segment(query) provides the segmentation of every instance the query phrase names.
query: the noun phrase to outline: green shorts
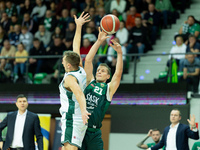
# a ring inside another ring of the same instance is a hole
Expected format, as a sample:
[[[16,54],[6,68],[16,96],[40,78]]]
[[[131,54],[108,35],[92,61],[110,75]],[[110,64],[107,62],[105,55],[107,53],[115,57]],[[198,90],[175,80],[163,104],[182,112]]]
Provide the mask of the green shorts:
[[[102,133],[101,135],[101,130],[99,129],[98,131],[94,132],[87,130],[83,141],[81,150],[103,150],[103,141],[101,137]]]

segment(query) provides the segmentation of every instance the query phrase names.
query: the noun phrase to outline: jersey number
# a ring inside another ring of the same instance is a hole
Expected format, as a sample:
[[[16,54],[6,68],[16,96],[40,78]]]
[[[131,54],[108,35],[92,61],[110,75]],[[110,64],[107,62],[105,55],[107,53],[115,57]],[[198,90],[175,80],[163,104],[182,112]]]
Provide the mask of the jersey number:
[[[100,95],[102,95],[102,93],[103,89],[98,87],[99,86],[95,86],[94,92]]]

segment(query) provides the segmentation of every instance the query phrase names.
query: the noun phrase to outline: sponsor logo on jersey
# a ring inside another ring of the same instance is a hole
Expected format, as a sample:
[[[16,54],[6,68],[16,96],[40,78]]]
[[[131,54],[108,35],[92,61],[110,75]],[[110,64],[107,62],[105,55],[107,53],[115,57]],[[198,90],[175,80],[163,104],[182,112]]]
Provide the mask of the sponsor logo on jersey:
[[[98,102],[99,98],[94,95],[93,95],[90,93],[89,92],[86,96],[87,105],[88,104],[91,106],[97,106],[98,104]]]
[[[102,87],[106,86],[102,83],[100,84],[101,86]]]

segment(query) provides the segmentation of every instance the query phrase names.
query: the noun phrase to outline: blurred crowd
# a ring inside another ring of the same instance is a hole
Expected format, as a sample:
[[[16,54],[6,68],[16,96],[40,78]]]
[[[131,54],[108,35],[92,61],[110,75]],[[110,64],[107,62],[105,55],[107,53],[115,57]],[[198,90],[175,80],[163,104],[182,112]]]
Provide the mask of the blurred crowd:
[[[0,59],[0,82],[18,82],[20,78],[25,78],[26,71],[34,75],[38,73],[44,72],[48,74],[53,74],[53,78],[52,82],[57,80],[58,74],[62,74],[64,70],[61,65],[59,58],[48,59],[36,58],[31,56],[46,56],[50,55],[54,56],[58,55],[62,55],[64,51],[71,50],[76,27],[73,16],[78,15],[83,11],[90,14],[91,21],[83,27],[81,52],[84,61],[84,55],[86,55],[97,38],[99,25],[102,18],[107,14],[112,14],[117,16],[120,21],[120,29],[105,42],[101,46],[98,51],[98,54],[110,54],[107,56],[100,56],[95,59],[95,67],[97,67],[99,63],[106,62],[111,68],[113,73],[116,64],[116,60],[115,56],[109,56],[115,54],[115,52],[109,45],[110,40],[114,38],[122,45],[123,54],[131,54],[144,53],[150,50],[153,50],[152,45],[156,44],[156,39],[160,37],[162,29],[166,29],[171,28],[171,24],[175,23],[180,13],[184,13],[185,9],[190,6],[190,0],[114,0],[16,0],[18,1],[9,0],[5,1],[0,1],[0,54],[4,57],[13,57],[28,56],[31,58],[20,58],[12,59],[10,58]],[[188,19],[182,27],[179,34],[185,34],[184,39],[187,38],[188,32],[194,33],[195,37],[198,37],[194,30],[200,30],[196,28],[190,29],[190,20]],[[140,62],[140,57],[129,58],[124,55],[124,73],[128,73],[128,67],[129,61],[136,59]]]

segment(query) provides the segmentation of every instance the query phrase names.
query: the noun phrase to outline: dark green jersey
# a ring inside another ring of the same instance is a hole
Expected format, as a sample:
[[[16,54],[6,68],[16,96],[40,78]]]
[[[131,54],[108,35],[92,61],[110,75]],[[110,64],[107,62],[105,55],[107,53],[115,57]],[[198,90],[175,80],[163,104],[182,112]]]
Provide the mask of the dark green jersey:
[[[109,95],[109,91],[108,84],[104,83],[97,83],[94,79],[86,88],[84,92],[86,97],[87,109],[89,113],[91,113],[90,117],[88,121],[88,127],[96,129],[97,128],[101,128],[102,124],[101,123],[104,117],[105,113],[109,106],[111,102]]]

